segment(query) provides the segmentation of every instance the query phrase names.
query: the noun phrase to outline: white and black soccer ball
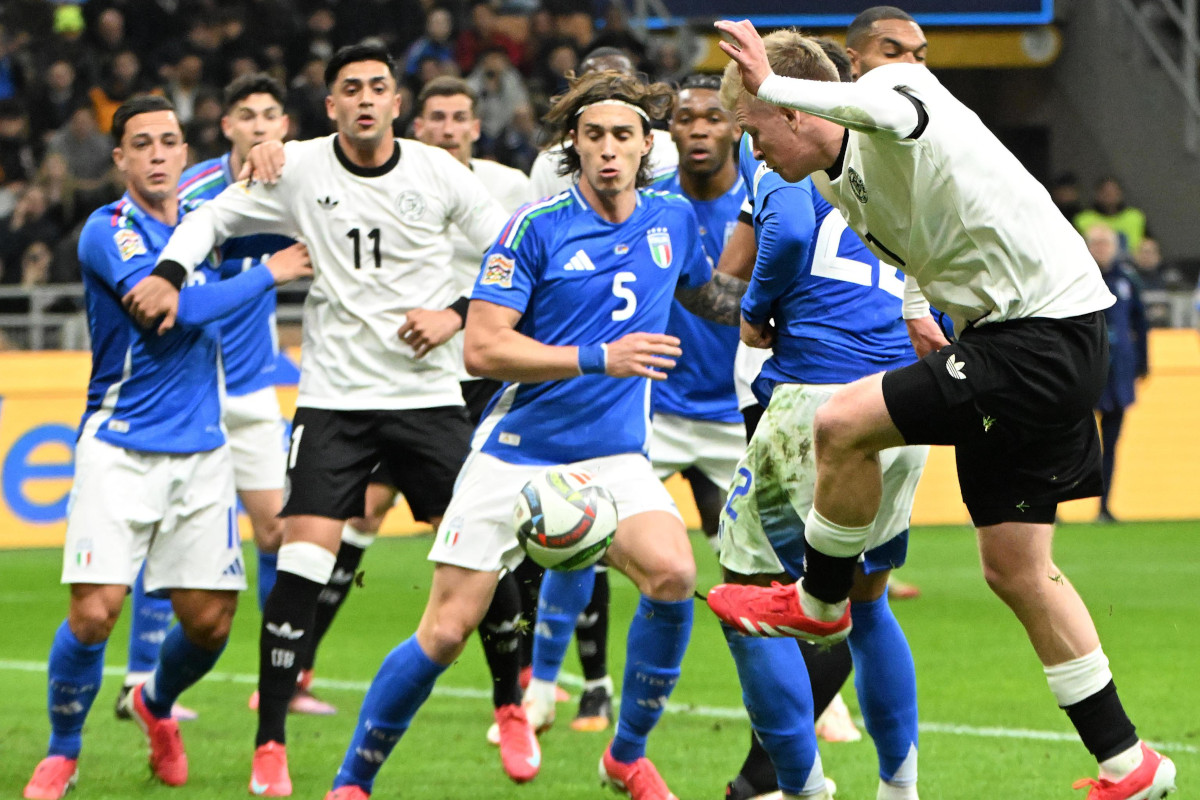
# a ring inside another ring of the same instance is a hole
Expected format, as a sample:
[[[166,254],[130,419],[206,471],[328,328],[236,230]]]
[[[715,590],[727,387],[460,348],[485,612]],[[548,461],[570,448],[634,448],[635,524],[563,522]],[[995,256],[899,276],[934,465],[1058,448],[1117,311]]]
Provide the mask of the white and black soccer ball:
[[[618,522],[615,502],[610,492],[588,471],[552,467],[528,482],[519,493],[513,515],[513,520],[519,542],[527,554],[540,566],[558,570],[576,570],[592,565],[604,556],[615,534]]]

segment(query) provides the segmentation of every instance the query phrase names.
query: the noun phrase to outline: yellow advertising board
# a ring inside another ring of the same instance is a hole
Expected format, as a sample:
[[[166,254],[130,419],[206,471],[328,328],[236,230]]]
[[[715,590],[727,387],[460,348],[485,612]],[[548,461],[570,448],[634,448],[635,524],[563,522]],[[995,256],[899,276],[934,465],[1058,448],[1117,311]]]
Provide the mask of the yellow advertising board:
[[[84,407],[90,364],[87,353],[39,352],[35,353],[0,353],[0,548],[61,546],[64,536],[67,505],[73,467],[75,431]],[[1192,330],[1159,330],[1151,333],[1151,376],[1139,385],[1137,404],[1128,412],[1119,451],[1112,505],[1114,514],[1121,519],[1200,519],[1200,492],[1195,487],[1200,465],[1200,338]],[[968,518],[959,496],[952,450],[935,447],[916,496],[913,524],[967,524]],[[384,524],[384,534],[404,534],[428,529],[415,523],[402,500]],[[698,528],[698,518],[686,483],[677,476],[667,482],[689,525]],[[1067,503],[1060,515],[1066,521],[1091,519],[1096,513],[1096,500]],[[289,419],[295,408],[296,386],[278,386],[283,412]],[[243,535],[248,534],[248,524],[243,518]]]

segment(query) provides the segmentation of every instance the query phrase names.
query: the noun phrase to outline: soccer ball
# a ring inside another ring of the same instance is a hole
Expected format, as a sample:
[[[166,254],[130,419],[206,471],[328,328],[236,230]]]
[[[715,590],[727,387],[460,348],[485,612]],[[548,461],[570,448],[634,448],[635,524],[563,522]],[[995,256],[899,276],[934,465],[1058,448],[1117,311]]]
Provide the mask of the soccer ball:
[[[559,468],[551,468],[528,482],[519,493],[513,515],[513,520],[519,542],[527,554],[540,566],[558,570],[578,570],[594,564],[604,556],[614,536],[618,522],[615,502],[610,492],[597,482],[594,475],[584,470]]]

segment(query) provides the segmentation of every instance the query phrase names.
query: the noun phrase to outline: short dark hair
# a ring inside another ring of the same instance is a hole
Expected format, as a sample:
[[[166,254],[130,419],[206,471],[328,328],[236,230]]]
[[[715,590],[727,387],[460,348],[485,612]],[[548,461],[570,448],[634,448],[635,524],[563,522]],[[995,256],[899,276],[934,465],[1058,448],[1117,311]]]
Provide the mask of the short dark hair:
[[[417,116],[423,116],[426,102],[433,97],[451,97],[461,95],[466,96],[470,101],[472,114],[474,114],[477,97],[476,93],[466,81],[460,78],[451,76],[440,76],[427,82],[418,95],[415,104],[415,112]]]
[[[394,80],[398,82],[399,76],[395,63],[387,49],[383,45],[365,42],[357,44],[345,46],[336,51],[329,61],[325,69],[324,78],[327,87],[332,87],[340,70],[348,64],[366,61],[376,61],[384,63],[388,68]]]
[[[719,93],[721,82],[721,76],[716,74],[704,73],[693,73],[684,78],[679,87],[679,91],[695,89],[718,91]]]
[[[818,43],[826,55],[834,65],[837,71],[841,82],[850,82],[852,78],[852,65],[848,53],[839,43],[826,37],[814,37],[814,41]]]
[[[161,95],[147,94],[139,94],[131,97],[120,105],[114,113],[111,131],[112,138],[117,146],[121,146],[126,127],[129,120],[138,115],[158,111],[175,111],[175,107],[171,101]]]
[[[619,48],[610,46],[602,46],[594,49],[583,56],[579,63],[579,76],[594,71],[611,69],[613,68],[601,65],[593,65],[592,62],[601,62],[622,59],[628,62],[632,71],[636,69],[635,59],[627,52]]]
[[[874,23],[887,20],[898,20],[910,22],[917,22],[910,14],[895,6],[874,6],[863,11],[854,18],[846,32],[846,47],[855,47],[869,31]]]
[[[253,94],[270,94],[282,108],[286,103],[286,91],[283,86],[278,80],[266,73],[259,72],[243,75],[235,79],[225,87],[223,97],[223,104],[226,114],[230,111],[241,101]]]

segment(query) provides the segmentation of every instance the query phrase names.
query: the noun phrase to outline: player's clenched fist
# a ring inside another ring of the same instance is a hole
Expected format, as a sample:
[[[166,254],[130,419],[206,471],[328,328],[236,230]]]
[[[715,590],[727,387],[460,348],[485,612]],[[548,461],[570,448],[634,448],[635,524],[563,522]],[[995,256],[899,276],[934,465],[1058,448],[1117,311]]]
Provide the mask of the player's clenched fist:
[[[675,359],[683,354],[679,346],[680,341],[677,337],[668,335],[636,332],[627,335],[607,345],[606,374],[615,377],[646,377],[656,380],[665,380],[667,376],[662,370],[672,369],[676,363]]]
[[[307,247],[301,243],[296,243],[275,253],[268,258],[265,264],[272,274],[277,285],[281,285],[295,279],[312,276],[313,272],[309,253]]]
[[[252,179],[271,186],[279,179],[285,162],[284,145],[278,141],[271,140],[262,142],[252,147],[248,153],[246,159],[238,176],[238,180]]]
[[[429,351],[447,341],[462,328],[463,318],[453,309],[418,309],[407,312],[405,322],[398,332],[399,337],[413,348],[417,359],[423,358]]]

